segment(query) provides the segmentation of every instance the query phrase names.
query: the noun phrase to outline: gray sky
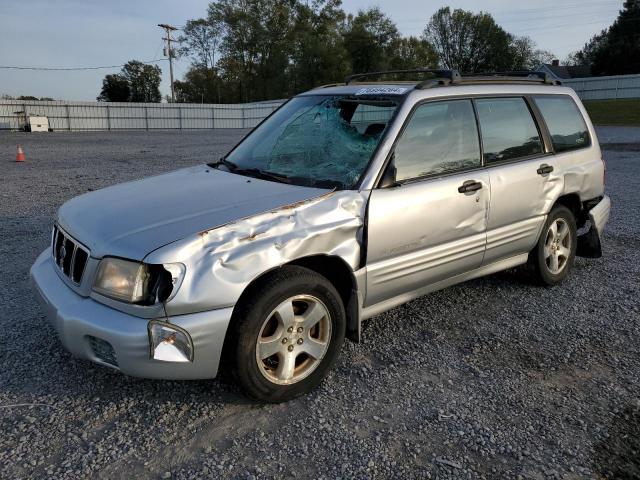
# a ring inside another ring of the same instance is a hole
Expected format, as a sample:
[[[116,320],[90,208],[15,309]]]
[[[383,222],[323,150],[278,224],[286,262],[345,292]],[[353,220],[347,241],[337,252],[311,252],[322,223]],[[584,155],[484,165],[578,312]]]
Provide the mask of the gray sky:
[[[0,0],[2,12],[0,16],[0,65],[51,67],[74,67],[120,65],[131,59],[146,61],[162,57],[162,31],[156,24],[166,22],[180,27],[188,19],[205,16],[209,1],[202,0]],[[430,15],[444,5],[475,11],[483,10],[492,14],[498,23],[510,33],[530,36],[541,48],[552,51],[561,60],[570,52],[578,49],[593,35],[613,23],[624,0],[540,0],[533,2],[506,0],[380,0],[376,2],[364,0],[343,0],[343,8],[348,12],[377,5],[394,20],[404,35],[420,35]],[[99,93],[103,76],[120,70],[109,70],[60,72],[22,71],[0,69],[0,94],[46,96],[58,99],[93,101]],[[161,89],[164,95],[169,92],[168,64],[162,61],[163,79]],[[186,59],[177,61],[174,71],[179,80],[189,67]]]

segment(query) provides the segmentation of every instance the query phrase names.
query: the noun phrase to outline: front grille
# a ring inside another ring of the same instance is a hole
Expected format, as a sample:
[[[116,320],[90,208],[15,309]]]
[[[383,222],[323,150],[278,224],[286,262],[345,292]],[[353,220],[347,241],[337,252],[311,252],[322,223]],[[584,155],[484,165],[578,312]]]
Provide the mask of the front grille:
[[[91,348],[95,356],[101,361],[118,368],[118,364],[115,352],[112,346],[109,342],[93,336],[87,336]]]
[[[82,279],[89,255],[88,251],[83,248],[75,241],[56,226],[54,225],[52,245],[52,254],[55,262],[59,269],[75,284],[79,285]]]

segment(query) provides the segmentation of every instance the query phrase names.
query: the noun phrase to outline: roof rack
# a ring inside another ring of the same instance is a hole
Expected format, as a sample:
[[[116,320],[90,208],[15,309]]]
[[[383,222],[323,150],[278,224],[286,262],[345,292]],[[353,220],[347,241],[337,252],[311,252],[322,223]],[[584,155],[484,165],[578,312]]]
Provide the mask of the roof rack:
[[[461,76],[457,70],[451,69],[435,69],[417,68],[419,69],[395,70],[380,71],[349,75],[345,80],[345,86],[355,81],[373,77],[391,74],[406,74],[410,73],[427,74],[431,74],[433,77],[418,82],[414,88],[420,90],[439,86],[471,84],[517,84],[538,83],[548,85],[561,85],[562,82],[552,77],[545,72],[523,70],[519,71],[487,72],[465,76]],[[324,88],[339,85],[337,84],[330,84],[319,88]]]
[[[313,88],[313,90],[328,88],[339,86],[341,86],[344,84],[342,83],[331,83],[329,84],[324,84]]]
[[[561,85],[560,81],[553,78],[545,72],[523,70],[525,71],[516,71],[494,72],[481,73],[476,75],[463,76],[460,83],[519,83],[523,82],[530,83],[530,82],[539,83],[550,85]]]
[[[459,73],[455,70],[437,69],[411,69],[407,70],[393,70],[373,72],[350,75],[345,80],[345,85],[349,85],[353,81],[365,78],[390,74],[422,73],[427,73],[432,74],[435,77],[420,83],[415,87],[420,89],[423,84],[431,83],[435,80],[445,80],[449,83],[455,83],[461,78]]]

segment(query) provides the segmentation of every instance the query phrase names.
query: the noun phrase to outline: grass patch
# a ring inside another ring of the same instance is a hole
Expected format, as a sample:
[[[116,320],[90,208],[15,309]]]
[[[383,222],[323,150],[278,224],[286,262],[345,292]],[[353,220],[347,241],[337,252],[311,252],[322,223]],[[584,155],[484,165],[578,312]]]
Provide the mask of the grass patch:
[[[611,125],[640,126],[640,99],[620,99],[618,100],[589,100],[583,102],[588,112],[593,123],[597,125]]]

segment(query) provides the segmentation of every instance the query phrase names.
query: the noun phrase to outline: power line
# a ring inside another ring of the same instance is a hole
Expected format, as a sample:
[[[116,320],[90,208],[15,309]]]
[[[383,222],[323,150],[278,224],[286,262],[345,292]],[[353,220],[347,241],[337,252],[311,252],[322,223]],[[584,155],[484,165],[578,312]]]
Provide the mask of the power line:
[[[0,65],[0,69],[26,70],[45,71],[76,71],[93,70],[106,69],[121,68],[125,66],[125,64],[120,65],[103,66],[89,67],[71,67],[67,68],[59,67],[52,68],[48,67],[32,67],[14,66]],[[167,61],[167,59],[156,59],[154,60],[139,62],[145,64],[151,64],[164,61]]]
[[[498,14],[495,18],[497,23],[508,25],[519,23],[523,23],[544,22],[544,21],[562,18],[556,14],[524,18],[519,18],[511,19],[503,17]],[[604,21],[608,20],[602,18],[608,15],[615,19],[617,14],[616,12],[602,11],[584,11],[582,12],[578,12],[569,16],[573,19],[581,18],[586,20],[599,18]]]
[[[611,8],[617,5],[622,5],[621,0],[599,0],[593,3],[583,2],[576,4],[569,4],[554,6],[552,15],[548,18],[550,7],[545,7],[530,9],[506,9],[494,11],[483,11],[483,13],[488,13],[496,19],[502,19],[504,22],[541,20],[558,17],[558,11],[563,10],[571,10],[571,16],[587,14],[600,15],[608,14],[617,15],[618,11]],[[429,20],[414,17],[401,19],[403,23],[425,23]]]
[[[545,20],[562,18],[556,13],[552,14],[538,15],[525,18],[517,18],[513,19],[505,17],[501,12],[493,15],[495,22],[501,25],[509,25],[515,23],[544,21]],[[603,15],[609,14],[614,18],[616,18],[617,12],[612,12],[603,10],[601,11],[584,11],[573,13],[571,15],[571,19],[576,18],[583,17],[587,19],[596,18],[602,18]],[[415,18],[411,19],[406,19],[402,20],[402,23],[421,23],[425,24],[429,22],[422,19]]]
[[[527,9],[510,9],[502,10],[502,13],[511,16],[530,16],[549,12],[550,8],[555,12],[562,10],[571,10],[577,13],[583,11],[587,8],[591,8],[595,7],[596,10],[611,11],[611,7],[621,6],[624,4],[621,0],[598,0],[594,2],[589,2],[585,1],[577,3],[569,4],[555,5],[552,7],[547,6]]]
[[[578,27],[602,24],[602,21],[596,21],[594,22],[584,22],[579,24],[574,22],[568,23],[564,23],[549,25],[541,25],[537,27],[528,28],[520,31],[520,33],[528,33],[533,32],[537,33],[547,31],[556,30],[568,27]],[[640,17],[632,17],[624,20],[635,20],[640,19]],[[606,28],[612,25],[605,25],[605,29]]]
[[[158,54],[160,50],[160,48],[162,48],[164,44],[164,40],[162,39],[161,38],[160,42],[157,47],[155,52],[153,56],[154,59],[158,58]]]

